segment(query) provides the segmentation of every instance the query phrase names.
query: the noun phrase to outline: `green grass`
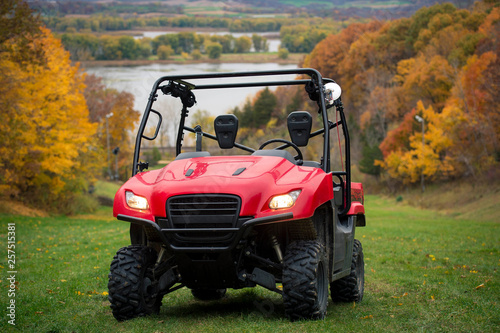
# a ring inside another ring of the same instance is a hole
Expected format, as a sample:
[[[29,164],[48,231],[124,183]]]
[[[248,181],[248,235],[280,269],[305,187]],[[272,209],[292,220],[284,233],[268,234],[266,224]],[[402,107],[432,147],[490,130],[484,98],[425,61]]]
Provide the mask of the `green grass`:
[[[95,195],[97,196],[101,196],[113,199],[116,193],[120,187],[121,185],[118,183],[100,180],[96,182],[95,187]]]
[[[500,218],[498,214],[498,204],[500,201],[500,183],[496,181],[496,177],[485,178],[473,181],[458,180],[454,182],[449,182],[441,184],[430,184],[425,187],[425,192],[421,193],[421,187],[417,185],[410,189],[396,193],[396,196],[401,195],[404,201],[423,208],[436,210],[445,214],[459,218],[474,221],[495,221],[500,222]]]
[[[6,307],[8,303],[7,223],[16,223],[16,279],[18,283],[16,293],[16,329],[25,332],[232,332],[236,331],[247,332],[332,332],[399,332],[404,331],[427,332],[443,331],[452,332],[500,332],[500,291],[498,275],[500,235],[499,224],[495,222],[476,223],[470,220],[440,216],[430,211],[420,210],[370,195],[366,199],[367,227],[357,229],[357,238],[362,241],[365,257],[365,297],[361,303],[337,304],[329,302],[327,318],[323,321],[314,321],[291,323],[285,319],[281,297],[262,288],[228,291],[227,297],[220,301],[208,302],[195,301],[188,290],[184,288],[165,297],[159,315],[119,323],[112,316],[106,294],[109,265],[116,250],[128,244],[128,223],[113,220],[110,208],[104,208],[94,214],[74,217],[24,217],[0,214],[0,304],[3,310],[0,331],[15,331],[7,322]]]

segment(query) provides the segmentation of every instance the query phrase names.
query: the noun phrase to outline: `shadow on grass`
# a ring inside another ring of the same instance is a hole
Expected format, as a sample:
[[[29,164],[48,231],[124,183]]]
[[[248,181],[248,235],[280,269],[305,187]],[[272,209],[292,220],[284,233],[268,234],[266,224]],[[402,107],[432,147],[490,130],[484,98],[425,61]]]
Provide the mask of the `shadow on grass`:
[[[284,320],[288,321],[285,315],[283,300],[281,295],[267,290],[260,287],[254,288],[247,288],[240,290],[229,290],[224,298],[220,300],[210,301],[203,301],[195,299],[187,289],[185,292],[185,296],[181,296],[178,300],[169,299],[169,297],[175,297],[174,294],[166,295],[163,299],[163,303],[159,315],[155,316],[157,319],[172,318],[179,320],[201,320],[216,317],[223,317],[232,318],[236,317],[251,318],[267,321]],[[349,311],[352,307],[352,303],[333,302],[329,298],[328,309],[328,314],[333,317],[335,312],[341,310]]]
[[[175,301],[174,304],[170,304],[170,297],[175,297],[174,294],[166,295],[163,299],[163,304],[157,317],[160,319],[165,316],[180,319],[202,319],[212,317],[228,317],[241,316],[246,317],[251,316],[262,317],[272,319],[280,319],[284,317],[284,308],[281,295],[256,288],[248,288],[241,290],[229,290],[225,297],[220,300],[212,301],[204,301],[198,300],[190,295],[185,296],[183,302]]]

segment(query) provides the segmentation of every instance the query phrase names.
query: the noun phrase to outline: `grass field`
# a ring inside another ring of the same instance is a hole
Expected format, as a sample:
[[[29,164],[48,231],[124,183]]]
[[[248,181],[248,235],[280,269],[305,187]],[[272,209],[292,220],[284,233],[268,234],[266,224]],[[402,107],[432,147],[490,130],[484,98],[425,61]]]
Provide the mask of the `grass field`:
[[[207,302],[195,301],[186,288],[166,296],[159,315],[119,323],[112,316],[107,297],[107,277],[109,265],[116,250],[128,244],[128,224],[113,220],[110,208],[103,208],[94,214],[71,217],[23,217],[4,214],[0,215],[0,304],[2,308],[0,331],[15,331],[8,322],[7,307],[11,299],[15,299],[16,331],[29,332],[232,332],[332,332],[399,332],[404,331],[427,332],[443,331],[452,332],[500,332],[500,289],[498,276],[500,240],[499,221],[476,223],[469,220],[438,216],[432,212],[413,208],[370,195],[366,199],[367,227],[357,229],[357,238],[362,241],[365,255],[365,297],[361,303],[337,304],[329,302],[327,319],[320,321],[290,323],[285,319],[281,297],[262,288],[229,290],[226,298],[220,301]],[[11,297],[7,271],[12,271],[7,260],[7,235],[9,222],[15,224],[16,282],[15,297]]]

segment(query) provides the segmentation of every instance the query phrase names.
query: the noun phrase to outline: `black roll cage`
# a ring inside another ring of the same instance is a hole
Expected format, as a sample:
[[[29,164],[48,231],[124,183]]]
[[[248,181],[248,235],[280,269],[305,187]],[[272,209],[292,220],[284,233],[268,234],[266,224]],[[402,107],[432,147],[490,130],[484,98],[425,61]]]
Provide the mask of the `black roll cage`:
[[[323,155],[320,162],[322,170],[338,179],[338,183],[334,182],[334,186],[340,186],[344,191],[344,208],[337,213],[344,216],[348,211],[351,203],[351,195],[345,195],[351,193],[350,146],[350,142],[348,129],[342,103],[340,98],[332,105],[327,106],[325,103],[324,84],[335,81],[322,77],[317,70],[309,68],[292,69],[268,71],[196,74],[169,76],[163,76],[154,83],[146,108],[141,120],[136,138],[134,154],[132,176],[133,176],[147,168],[147,163],[139,162],[141,142],[143,138],[150,141],[155,140],[158,134],[162,118],[161,114],[152,107],[157,98],[159,89],[165,94],[180,98],[183,104],[176,142],[176,156],[181,153],[184,131],[192,132],[199,136],[203,136],[217,141],[216,136],[203,132],[199,126],[192,128],[185,126],[185,120],[188,116],[189,110],[196,102],[193,91],[207,89],[224,89],[235,88],[304,85],[311,99],[317,102],[323,123],[323,128],[309,134],[313,137],[323,134]],[[345,171],[330,171],[330,130],[342,124],[342,131],[344,138],[345,164]],[[292,75],[301,76],[300,80],[295,78],[287,80],[270,80],[258,82],[218,83],[204,84],[192,84],[186,80],[203,80],[231,78],[239,78],[261,76],[277,76]],[[153,137],[147,137],[144,133],[151,112],[159,116],[159,122]],[[335,106],[340,116],[340,120],[335,123],[328,120],[327,108]],[[234,146],[248,152],[254,152],[254,149],[235,142]],[[274,149],[284,149],[290,145],[284,144]]]

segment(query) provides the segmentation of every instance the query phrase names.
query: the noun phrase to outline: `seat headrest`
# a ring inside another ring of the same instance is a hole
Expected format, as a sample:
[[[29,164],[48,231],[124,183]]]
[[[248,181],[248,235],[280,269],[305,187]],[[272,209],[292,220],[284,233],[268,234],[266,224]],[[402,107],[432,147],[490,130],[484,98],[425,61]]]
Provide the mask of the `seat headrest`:
[[[290,113],[287,119],[287,123],[289,134],[293,143],[300,147],[307,146],[308,142],[312,125],[312,118],[308,111],[295,111]]]
[[[224,115],[219,115],[214,121],[214,127],[218,143],[221,149],[229,149],[234,147],[234,145],[238,129],[238,120],[236,116],[229,114]]]

